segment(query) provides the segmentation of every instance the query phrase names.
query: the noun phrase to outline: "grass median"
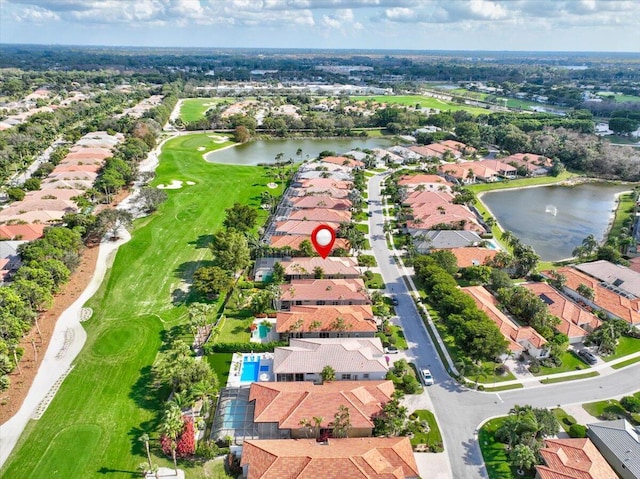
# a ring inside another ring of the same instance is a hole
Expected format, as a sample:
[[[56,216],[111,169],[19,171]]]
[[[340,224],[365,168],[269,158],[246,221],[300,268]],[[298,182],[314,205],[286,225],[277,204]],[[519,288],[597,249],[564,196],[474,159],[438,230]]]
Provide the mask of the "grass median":
[[[206,245],[211,234],[222,226],[225,209],[238,202],[257,206],[263,190],[279,195],[280,190],[268,190],[266,185],[270,181],[265,168],[209,164],[202,159],[203,153],[225,146],[204,134],[178,137],[167,142],[163,150],[155,184],[167,184],[177,179],[184,182],[182,189],[166,190],[169,198],[154,215],[135,222],[131,240],[121,247],[99,290],[86,305],[94,309],[94,316],[84,324],[89,338],[70,373],[42,418],[29,423],[12,454],[0,473],[2,477],[38,478],[47,477],[93,477],[108,473],[109,478],[130,478],[145,459],[143,446],[137,439],[145,431],[151,435],[153,453],[158,452],[157,422],[166,398],[165,391],[159,393],[151,387],[150,369],[166,331],[186,321],[187,311],[184,302],[192,272],[211,255]],[[171,461],[159,456],[153,460],[160,465],[169,465]],[[198,477],[199,472],[190,469],[187,477]],[[259,221],[263,221],[266,213],[261,210]]]

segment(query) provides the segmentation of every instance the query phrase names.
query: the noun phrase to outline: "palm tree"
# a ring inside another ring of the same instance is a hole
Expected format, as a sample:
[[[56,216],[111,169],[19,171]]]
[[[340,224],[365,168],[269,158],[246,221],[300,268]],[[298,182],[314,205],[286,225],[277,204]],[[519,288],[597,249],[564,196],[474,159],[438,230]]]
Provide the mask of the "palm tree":
[[[307,438],[309,438],[309,435],[313,429],[313,428],[312,424],[310,420],[306,418],[302,418],[299,422],[299,426],[304,429],[306,439]]]
[[[184,422],[182,417],[182,413],[179,406],[175,403],[170,403],[164,414],[162,426],[162,432],[171,440],[171,450],[175,473],[176,477],[178,475],[177,460],[176,454],[177,440],[181,433],[184,427]]]
[[[147,433],[143,433],[138,439],[139,441],[144,443],[147,456],[148,463],[150,472],[153,468],[150,452],[149,440],[149,436]]]
[[[312,419],[314,423],[314,436],[317,438],[319,435],[320,430],[322,422],[323,422],[324,418],[320,416],[314,416]]]

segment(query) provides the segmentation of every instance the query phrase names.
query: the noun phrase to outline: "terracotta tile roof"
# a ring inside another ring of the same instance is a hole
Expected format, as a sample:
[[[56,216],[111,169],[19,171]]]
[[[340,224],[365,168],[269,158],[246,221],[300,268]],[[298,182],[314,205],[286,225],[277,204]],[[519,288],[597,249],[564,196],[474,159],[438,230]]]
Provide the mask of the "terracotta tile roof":
[[[367,290],[362,279],[303,279],[291,281],[289,284],[280,285],[281,299],[285,301],[364,301],[366,305],[370,301],[367,294]]]
[[[442,191],[412,191],[404,201],[403,204],[405,204],[417,206],[423,204],[432,204],[439,205],[453,203],[454,195],[448,192]]]
[[[486,263],[486,261],[494,257],[497,253],[497,251],[492,249],[476,247],[464,247],[460,248],[453,248],[448,250],[456,256],[458,267],[463,268],[476,265],[482,265]]]
[[[327,178],[316,178],[312,179],[305,179],[300,182],[301,188],[321,188],[328,189],[326,188],[344,189],[348,190],[352,188],[352,183],[348,181],[344,181]]]
[[[288,220],[284,221],[278,221],[275,228],[276,236],[282,235],[301,236],[310,236],[317,227],[321,225],[327,225],[335,229],[339,228],[339,223],[335,222],[309,221],[301,221]]]
[[[316,208],[320,207],[339,210],[348,210],[352,207],[352,202],[345,198],[336,198],[326,195],[314,195],[310,196],[293,197],[289,199],[295,209],[301,209]]]
[[[282,261],[281,264],[285,269],[285,275],[289,276],[294,275],[313,275],[314,269],[318,267],[322,268],[325,276],[335,276],[339,275],[348,276],[360,276],[360,271],[357,266],[357,261],[351,257],[332,257],[325,259],[318,257],[297,257],[287,261]]]
[[[73,161],[96,162],[101,162],[107,158],[112,157],[113,154],[109,148],[95,148],[73,147],[67,155],[60,163],[64,163]]]
[[[61,163],[55,167],[52,173],[54,175],[61,173],[74,172],[84,172],[97,173],[101,169],[101,165],[97,164],[71,164]]]
[[[461,142],[453,140],[445,140],[440,142],[440,144],[446,147],[454,149],[459,151],[462,152],[466,151],[475,153],[477,150],[473,147],[467,145]]]
[[[567,335],[571,338],[580,336],[584,336],[590,331],[601,325],[601,321],[596,316],[580,307],[575,303],[562,295],[548,283],[526,283],[521,285],[533,292],[547,304],[549,313],[559,318],[562,322],[555,328],[559,331]]]
[[[21,214],[19,211],[14,214],[5,214],[6,210],[0,213],[0,222],[9,222],[13,221],[27,223],[25,224],[56,222],[62,218],[66,212],[57,210],[53,211],[42,210],[34,211],[25,211]]]
[[[595,278],[600,281],[607,283],[620,289],[636,297],[640,297],[640,274],[627,267],[609,262],[605,260],[599,260],[586,263],[578,264],[573,267]]]
[[[500,160],[494,159],[486,159],[484,160],[480,160],[475,163],[477,163],[487,167],[501,174],[517,174],[517,168],[506,163]]]
[[[462,230],[471,231],[481,234],[485,233],[485,229],[479,224],[474,214],[467,210],[460,210],[446,211],[453,206],[462,206],[460,205],[442,205],[445,209],[444,213],[438,212],[430,214],[425,214],[420,210],[414,212],[414,219],[407,221],[407,228],[418,230],[430,230],[437,226],[442,224],[447,225],[455,225],[464,222]]]
[[[47,225],[43,224],[14,224],[10,225],[4,224],[0,224],[0,238],[12,240],[19,239],[30,241],[37,239],[43,236],[43,232]]]
[[[600,285],[596,279],[571,267],[563,267],[556,269],[557,273],[564,275],[566,279],[566,287],[574,291],[582,284],[590,288],[594,291],[594,298],[593,303],[597,306],[626,321],[634,325],[640,324],[640,299],[631,300],[620,295]],[[542,273],[549,276],[549,270]]]
[[[72,189],[86,190],[93,187],[93,180],[76,180],[54,179],[47,179],[41,183],[41,190],[59,189],[63,189],[67,188]]]
[[[453,185],[444,178],[437,175],[418,174],[416,175],[406,175],[402,176],[398,182],[399,185],[406,186],[413,186],[415,187],[422,184],[427,185],[435,184],[443,186],[450,188]]]
[[[318,160],[321,162],[326,163],[330,163],[351,168],[359,167],[362,168],[364,167],[364,163],[362,161],[351,159],[346,157],[338,156],[336,157],[332,156],[327,157]]]
[[[295,331],[304,333],[314,331],[334,331],[334,322],[339,318],[343,318],[346,328],[345,332],[376,332],[377,328],[370,305],[339,305],[337,306],[292,306],[290,311],[282,311],[277,313],[276,331],[279,333],[291,332],[301,319],[302,323],[299,327],[295,327]],[[316,322],[320,325],[311,329],[311,325]]]
[[[537,349],[541,349],[547,342],[543,337],[532,328],[528,326],[519,326],[503,313],[498,306],[499,302],[487,289],[482,286],[471,286],[462,288],[464,292],[472,297],[476,303],[477,307],[487,315],[497,326],[505,338],[509,343],[509,349],[515,352],[522,351],[523,347],[522,342],[527,341]]]
[[[32,200],[47,200],[54,199],[68,201],[72,201],[72,197],[81,196],[86,192],[84,190],[76,189],[64,189],[66,188],[53,189],[49,188],[43,190],[31,191],[26,194],[24,199],[25,201]],[[53,198],[46,198],[48,197],[55,197]]]
[[[468,162],[452,163],[443,165],[439,165],[438,170],[451,175],[455,177],[464,179],[467,178],[470,170],[476,178],[489,179],[495,178],[499,175],[497,171],[477,161],[466,161]]]
[[[405,437],[395,437],[389,438],[378,437],[374,438],[356,438],[330,439],[327,444],[319,443],[312,439],[262,440],[244,440],[241,465],[249,464],[247,479],[400,479],[418,478],[419,473],[409,439]]]
[[[270,246],[274,248],[284,248],[288,247],[294,250],[298,250],[301,242],[305,240],[310,240],[310,234],[308,235],[304,235],[294,236],[288,235],[276,236],[272,236],[270,240]],[[348,241],[343,238],[336,238],[332,251],[338,248],[341,248],[348,251],[350,248]]]
[[[528,153],[518,153],[500,159],[505,163],[514,163],[522,167],[526,167],[528,171],[532,171],[540,167],[549,168],[553,166],[553,161],[549,158],[539,155]]]
[[[539,479],[617,479],[617,475],[597,449],[590,439],[548,439],[544,440],[545,446],[539,452],[545,464],[536,467]]]
[[[70,181],[79,180],[88,180],[92,182],[96,179],[98,175],[96,172],[80,171],[73,171],[69,172],[64,172],[52,173],[48,176],[47,180],[66,180]]]
[[[339,407],[343,405],[349,408],[351,424],[355,428],[373,428],[372,417],[380,413],[384,405],[390,400],[395,389],[391,381],[337,381],[316,385],[312,382],[272,382],[252,383],[250,390],[249,400],[255,402],[254,422],[278,423],[279,429],[303,429],[299,422],[304,419],[311,420],[313,416],[324,418],[320,427],[327,428],[332,421]]]
[[[65,213],[68,212],[76,212],[78,209],[77,205],[71,200],[53,199],[26,199],[26,196],[24,200],[13,203],[10,207],[0,211],[0,220],[9,217],[19,216],[27,212],[48,211],[53,212],[57,211]]]
[[[350,211],[325,208],[309,208],[307,209],[293,211],[288,218],[289,220],[306,221],[311,221],[334,222],[341,223],[350,221],[352,216]]]
[[[291,338],[289,346],[275,348],[273,370],[275,374],[304,373],[319,374],[325,366],[330,365],[337,373],[366,374],[386,374],[388,366],[385,360],[381,340],[376,337],[371,338]]]
[[[336,188],[326,187],[310,187],[306,188],[290,188],[289,193],[294,196],[312,196],[317,195],[326,196],[330,196],[337,199],[348,199],[349,194],[350,190]]]

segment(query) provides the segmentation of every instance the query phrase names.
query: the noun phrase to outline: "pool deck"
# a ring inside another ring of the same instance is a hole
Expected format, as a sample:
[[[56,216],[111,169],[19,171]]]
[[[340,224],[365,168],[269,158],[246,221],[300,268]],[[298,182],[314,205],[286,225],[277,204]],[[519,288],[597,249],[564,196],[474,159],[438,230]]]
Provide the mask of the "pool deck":
[[[230,370],[226,386],[229,387],[249,387],[253,381],[242,381],[242,366],[244,361],[259,362],[258,371],[258,377],[257,381],[273,381],[273,376],[272,372],[273,368],[273,353],[233,353]],[[264,370],[265,366],[269,369]]]

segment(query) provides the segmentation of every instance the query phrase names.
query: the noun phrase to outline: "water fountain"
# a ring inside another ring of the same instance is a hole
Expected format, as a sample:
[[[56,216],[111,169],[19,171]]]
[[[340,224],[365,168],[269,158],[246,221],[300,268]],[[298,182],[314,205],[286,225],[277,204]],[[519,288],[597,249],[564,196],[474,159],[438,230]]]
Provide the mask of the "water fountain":
[[[557,214],[557,207],[555,207],[554,205],[548,204],[545,209],[545,213],[548,213],[553,215],[554,216],[558,215]]]

